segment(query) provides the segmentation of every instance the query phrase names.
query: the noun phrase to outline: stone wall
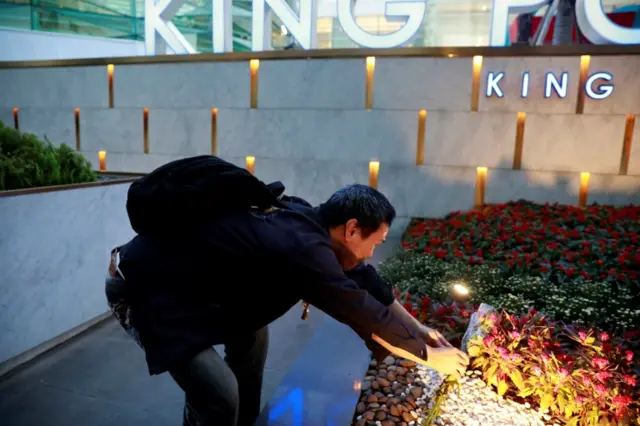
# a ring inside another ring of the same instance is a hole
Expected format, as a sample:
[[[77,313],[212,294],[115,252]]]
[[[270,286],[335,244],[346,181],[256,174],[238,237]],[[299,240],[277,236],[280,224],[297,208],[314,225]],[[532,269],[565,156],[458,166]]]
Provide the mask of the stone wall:
[[[58,190],[47,192],[36,192],[19,195],[5,195],[0,197],[0,292],[0,372],[4,372],[3,362],[35,348],[109,311],[104,293],[104,285],[111,248],[128,241],[134,234],[130,226],[125,207],[126,195],[130,183],[115,182],[81,185],[79,189]]]
[[[19,128],[75,146],[98,167],[98,151],[106,151],[106,167],[108,171],[147,172],[168,161],[185,156],[213,153],[244,167],[246,156],[255,156],[255,174],[264,181],[282,180],[290,192],[318,204],[343,184],[369,182],[369,161],[380,161],[379,188],[390,197],[404,221],[399,221],[398,231],[410,216],[441,216],[453,210],[469,209],[476,201],[477,167],[488,167],[483,200],[489,203],[520,199],[578,204],[582,172],[590,172],[587,202],[623,204],[640,201],[640,124],[633,125],[633,118],[640,113],[640,81],[634,77],[640,67],[640,56],[624,56],[474,57],[377,57],[368,75],[366,58],[261,60],[252,85],[250,60],[180,61],[156,63],[115,64],[111,92],[107,65],[9,68],[0,69],[0,118],[13,124],[13,109],[18,108]],[[594,100],[584,95],[583,78],[600,70],[613,74],[614,93],[604,100]],[[551,71],[559,80],[562,72],[568,72],[568,92],[563,99],[554,92],[547,99],[544,95],[545,77]],[[488,73],[506,72],[500,84],[504,97],[485,96]],[[522,97],[520,84],[524,73],[529,71],[530,87],[527,98]]]

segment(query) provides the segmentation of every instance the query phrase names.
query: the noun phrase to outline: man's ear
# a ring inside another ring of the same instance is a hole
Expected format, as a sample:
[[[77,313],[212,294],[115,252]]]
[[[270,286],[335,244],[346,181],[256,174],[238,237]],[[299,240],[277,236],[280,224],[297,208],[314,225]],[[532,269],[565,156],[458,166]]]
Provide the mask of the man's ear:
[[[359,225],[357,220],[355,219],[349,219],[345,225],[345,239],[349,240],[350,239],[354,237],[358,229]]]

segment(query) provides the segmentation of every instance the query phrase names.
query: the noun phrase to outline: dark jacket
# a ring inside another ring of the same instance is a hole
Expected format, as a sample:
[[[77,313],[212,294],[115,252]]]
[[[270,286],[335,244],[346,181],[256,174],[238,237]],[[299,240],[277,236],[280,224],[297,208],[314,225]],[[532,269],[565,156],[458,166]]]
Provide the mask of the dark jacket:
[[[397,319],[387,307],[345,275],[331,248],[331,239],[316,211],[278,199],[264,184],[243,170],[215,158],[196,157],[193,165],[199,170],[194,173],[185,159],[174,171],[171,163],[161,171],[163,178],[150,174],[131,188],[127,205],[132,224],[139,235],[121,249],[119,266],[129,286],[133,326],[138,331],[145,350],[150,374],[159,374],[190,358],[211,345],[224,343],[227,338],[245,332],[253,332],[278,318],[303,299],[349,326],[374,350],[381,348],[370,339],[374,332],[390,343],[423,358],[425,345],[412,331],[410,326]],[[199,207],[197,197],[205,197],[204,213],[188,211]],[[175,203],[179,199],[183,204],[170,206],[164,211],[165,203]],[[187,195],[181,193],[180,185],[188,185]],[[219,196],[240,191],[227,200]],[[188,175],[200,177],[195,181],[187,179]],[[144,202],[136,197],[143,194]]]

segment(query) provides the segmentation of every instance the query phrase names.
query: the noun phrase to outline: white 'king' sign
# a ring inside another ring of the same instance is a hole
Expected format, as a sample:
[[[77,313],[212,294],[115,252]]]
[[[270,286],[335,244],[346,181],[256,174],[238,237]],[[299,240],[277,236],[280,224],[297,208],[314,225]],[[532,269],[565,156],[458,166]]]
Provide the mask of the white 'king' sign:
[[[276,14],[304,50],[317,48],[316,31],[318,0],[300,0],[299,15],[294,12],[284,0],[252,0],[252,51],[271,50],[271,13]],[[366,48],[387,48],[404,46],[413,39],[423,23],[427,0],[385,0],[385,17],[390,18],[406,18],[405,24],[395,32],[380,35],[367,32],[357,24],[353,14],[352,0],[336,0],[338,20],[344,32],[357,44]],[[145,45],[147,55],[164,54],[167,47],[177,54],[197,53],[193,47],[170,21],[186,0],[145,0]],[[600,0],[576,0],[576,16],[579,27],[589,40],[597,44],[640,44],[640,29],[622,27],[610,21],[603,10]],[[532,12],[547,4],[548,0],[493,0],[490,39],[490,46],[504,46],[506,42],[509,14]],[[213,52],[219,53],[232,51],[232,0],[212,0]]]

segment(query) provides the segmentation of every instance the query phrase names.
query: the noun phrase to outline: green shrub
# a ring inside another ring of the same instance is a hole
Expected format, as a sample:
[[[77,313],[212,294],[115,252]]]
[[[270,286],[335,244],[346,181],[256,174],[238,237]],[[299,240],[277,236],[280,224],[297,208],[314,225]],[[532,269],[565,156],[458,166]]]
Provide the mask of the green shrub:
[[[97,175],[89,161],[67,145],[55,146],[47,139],[43,142],[35,135],[21,132],[5,125],[0,120],[0,190],[8,190],[89,182],[96,181]]]
[[[504,309],[515,314],[525,314],[530,307],[542,311],[549,316],[562,321],[599,327],[608,330],[631,330],[640,327],[640,308],[635,305],[631,288],[606,281],[596,282],[579,279],[559,285],[551,282],[539,276],[521,275],[506,276],[500,270],[483,265],[470,265],[462,261],[444,260],[415,251],[400,250],[380,266],[380,274],[401,292],[406,292],[419,297],[426,296],[435,301],[447,301],[453,284],[461,283],[470,289],[469,302],[476,305],[487,303],[498,309]]]

